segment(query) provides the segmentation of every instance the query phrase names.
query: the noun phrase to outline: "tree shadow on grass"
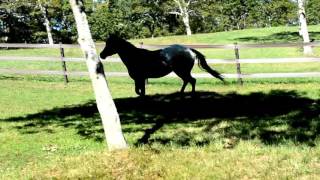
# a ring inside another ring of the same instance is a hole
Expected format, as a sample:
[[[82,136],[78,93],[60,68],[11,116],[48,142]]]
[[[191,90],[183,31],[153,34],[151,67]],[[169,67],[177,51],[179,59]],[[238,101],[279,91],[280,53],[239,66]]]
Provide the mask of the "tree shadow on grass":
[[[267,93],[257,92],[244,95],[235,93],[224,94],[220,94],[212,92],[197,92],[196,97],[192,97],[191,94],[183,94],[177,93],[161,95],[154,95],[143,98],[128,98],[114,99],[120,115],[123,130],[127,136],[135,136],[133,143],[137,145],[157,143],[164,144],[176,144],[180,146],[197,145],[205,145],[219,138],[230,138],[234,137],[245,140],[258,139],[267,144],[278,144],[288,140],[298,143],[305,143],[313,146],[320,132],[320,102],[303,96],[294,91],[277,91]],[[55,133],[49,126],[56,126],[76,129],[77,133],[83,137],[103,141],[104,137],[100,119],[94,102],[87,102],[87,103],[74,106],[69,106],[45,111],[23,117],[16,117],[0,120],[8,122],[24,122],[23,124],[16,127],[22,133],[36,133],[41,131],[45,131],[49,133]]]
[[[280,33],[275,33],[268,36],[260,36],[262,37],[253,36],[243,37],[234,39],[235,41],[248,42],[260,43],[269,42],[295,42],[302,41],[302,39],[298,32],[278,32]],[[310,38],[311,39],[319,40],[320,38],[320,32],[309,32]]]
[[[0,75],[0,80],[20,80],[23,78],[16,76],[12,76],[4,75]]]

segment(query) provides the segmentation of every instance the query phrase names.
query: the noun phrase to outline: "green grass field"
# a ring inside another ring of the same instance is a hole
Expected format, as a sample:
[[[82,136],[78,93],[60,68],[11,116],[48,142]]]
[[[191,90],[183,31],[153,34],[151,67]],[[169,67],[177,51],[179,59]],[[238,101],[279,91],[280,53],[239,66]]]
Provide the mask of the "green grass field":
[[[150,79],[147,88],[147,97],[143,99],[137,97],[134,92],[134,82],[128,78],[108,78],[108,83],[121,118],[122,128],[130,149],[116,152],[108,152],[99,115],[97,111],[89,78],[71,77],[71,83],[64,85],[62,77],[56,76],[23,76],[0,74],[0,179],[316,179],[320,177],[320,78],[312,78],[246,79],[244,86],[240,87],[235,80],[229,79],[226,85],[214,79],[197,79],[197,96],[192,99],[189,93],[182,95],[177,93],[183,83],[178,79],[172,78]],[[286,28],[282,27],[262,30],[251,30],[191,36],[191,41],[182,36],[174,38],[175,42],[196,43],[214,43],[215,37],[217,44],[230,43],[237,39],[243,39],[243,43],[252,43],[274,34],[290,31],[294,35],[294,27]],[[319,63],[290,63],[286,64],[247,64],[243,66],[243,71],[251,73],[256,72],[295,72],[310,71],[319,72]],[[0,68],[60,70],[60,64],[0,61]],[[40,49],[24,49],[22,50],[0,50],[1,55],[46,56],[60,54],[54,50]],[[223,73],[234,73],[235,69],[232,65],[212,65]],[[106,71],[125,71],[121,64],[105,63]],[[84,64],[71,62],[67,67],[72,70],[85,70]],[[160,38],[142,41],[169,44],[171,38]],[[81,56],[78,50],[70,50],[69,55],[75,57]],[[270,49],[270,54],[258,56],[275,57],[282,57]],[[310,29],[315,32],[319,32],[319,26],[315,26]],[[301,50],[294,50],[295,55],[302,56]],[[287,39],[276,42],[292,41]],[[250,39],[246,36],[256,35]],[[189,85],[186,91],[191,91]],[[291,53],[286,50],[282,53]]]

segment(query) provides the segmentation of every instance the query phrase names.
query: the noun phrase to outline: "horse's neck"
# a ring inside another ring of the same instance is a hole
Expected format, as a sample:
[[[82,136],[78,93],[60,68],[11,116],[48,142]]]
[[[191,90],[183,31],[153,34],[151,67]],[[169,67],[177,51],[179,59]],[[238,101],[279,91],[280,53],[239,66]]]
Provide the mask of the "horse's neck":
[[[136,49],[136,47],[132,44],[129,42],[125,40],[122,40],[121,45],[122,49]]]
[[[125,64],[128,63],[129,58],[131,58],[135,56],[138,50],[138,48],[137,48],[132,44],[126,41],[124,41],[119,49],[118,54],[122,60]]]

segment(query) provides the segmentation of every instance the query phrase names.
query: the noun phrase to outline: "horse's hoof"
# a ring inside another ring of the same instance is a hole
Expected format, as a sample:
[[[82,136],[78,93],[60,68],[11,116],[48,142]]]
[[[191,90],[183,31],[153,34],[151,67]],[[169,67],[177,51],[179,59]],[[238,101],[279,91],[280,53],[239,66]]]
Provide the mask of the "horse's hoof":
[[[147,96],[145,94],[139,94],[139,98],[143,99]]]

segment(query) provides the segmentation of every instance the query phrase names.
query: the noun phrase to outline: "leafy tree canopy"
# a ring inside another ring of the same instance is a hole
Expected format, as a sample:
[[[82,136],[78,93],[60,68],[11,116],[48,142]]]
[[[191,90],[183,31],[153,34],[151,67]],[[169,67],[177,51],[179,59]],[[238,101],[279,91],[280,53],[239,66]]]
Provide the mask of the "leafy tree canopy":
[[[126,38],[137,38],[184,34],[185,30],[180,16],[175,15],[172,11],[176,10],[174,5],[174,0],[84,0],[93,38],[96,40],[104,40],[109,33],[117,34]],[[295,1],[289,0],[191,0],[188,9],[191,30],[195,33],[204,33],[239,29],[276,26],[285,25],[298,25],[297,5]],[[0,41],[5,42],[23,42],[46,43],[47,39],[43,16],[37,4],[39,0],[2,0],[0,3]],[[74,19],[69,5],[67,0],[40,0],[47,9],[48,18],[52,27],[53,37],[55,42],[71,43],[76,41],[76,35]],[[307,19],[309,24],[320,24],[320,0],[306,0],[306,9]]]

